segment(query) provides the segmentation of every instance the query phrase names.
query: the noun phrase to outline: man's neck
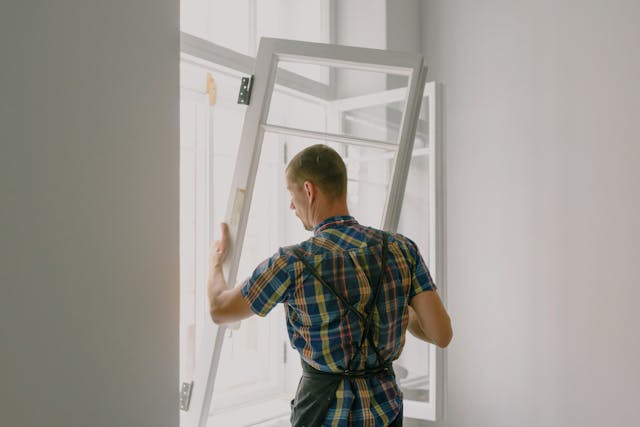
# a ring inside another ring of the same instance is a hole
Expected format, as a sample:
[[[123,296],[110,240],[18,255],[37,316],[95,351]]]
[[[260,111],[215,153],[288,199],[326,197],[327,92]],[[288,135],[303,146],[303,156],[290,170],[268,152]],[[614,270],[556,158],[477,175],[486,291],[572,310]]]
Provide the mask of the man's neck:
[[[337,216],[349,216],[350,214],[348,208],[345,206],[335,206],[330,209],[324,210],[316,215],[313,222],[314,222],[313,227],[314,227],[326,220],[326,219]]]

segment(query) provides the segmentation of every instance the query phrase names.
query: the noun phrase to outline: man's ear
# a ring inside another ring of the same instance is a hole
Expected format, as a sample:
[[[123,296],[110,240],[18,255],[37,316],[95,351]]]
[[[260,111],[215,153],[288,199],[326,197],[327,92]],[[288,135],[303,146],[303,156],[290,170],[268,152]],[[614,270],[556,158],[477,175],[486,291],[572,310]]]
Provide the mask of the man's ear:
[[[303,186],[307,196],[310,200],[311,203],[315,200],[317,193],[317,187],[310,181],[304,181]]]

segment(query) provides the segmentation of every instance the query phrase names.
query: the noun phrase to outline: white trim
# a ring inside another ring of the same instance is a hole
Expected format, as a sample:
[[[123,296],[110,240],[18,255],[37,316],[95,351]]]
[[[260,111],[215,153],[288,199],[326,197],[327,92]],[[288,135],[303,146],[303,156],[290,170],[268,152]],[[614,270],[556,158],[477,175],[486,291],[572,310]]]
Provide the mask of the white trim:
[[[251,74],[255,65],[255,60],[251,57],[214,43],[182,31],[180,33],[180,52],[215,63],[244,74]]]
[[[302,63],[324,66],[328,66],[409,76],[414,72],[416,57],[422,64],[422,56],[418,54],[410,54],[402,52],[386,51],[375,49],[318,43],[297,41],[293,43],[289,40],[274,38],[262,38],[261,43],[265,48],[270,49],[278,56],[279,61]]]
[[[445,268],[445,261],[446,251],[445,244],[446,240],[445,207],[444,168],[442,124],[442,88],[440,84],[433,82],[427,86],[430,101],[429,108],[429,128],[430,138],[429,143],[435,155],[430,156],[431,162],[430,168],[433,172],[432,194],[431,205],[436,219],[432,222],[435,244],[432,252],[434,273],[434,279],[439,287],[439,294],[445,305],[447,300],[447,280]],[[430,370],[436,374],[431,376],[436,384],[430,383],[430,390],[434,390],[435,408],[434,419],[443,419],[445,414],[446,378],[446,364],[445,351],[432,345],[430,359],[431,363]]]
[[[231,70],[244,74],[252,75],[256,66],[256,60],[250,56],[244,55],[233,50],[213,43],[209,41],[181,31],[180,36],[180,49],[182,53],[211,62]],[[280,69],[278,72],[277,84],[281,85],[300,92],[305,93],[324,100],[330,99],[330,90],[329,86],[286,70]]]

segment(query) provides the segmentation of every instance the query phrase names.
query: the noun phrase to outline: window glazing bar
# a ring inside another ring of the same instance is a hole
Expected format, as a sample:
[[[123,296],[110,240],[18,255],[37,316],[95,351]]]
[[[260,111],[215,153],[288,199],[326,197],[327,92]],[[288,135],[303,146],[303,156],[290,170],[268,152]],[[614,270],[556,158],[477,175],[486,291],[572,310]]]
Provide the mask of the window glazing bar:
[[[321,132],[312,131],[267,124],[262,124],[262,128],[265,132],[269,132],[284,135],[296,136],[305,138],[321,140],[328,140],[335,142],[351,145],[391,150],[397,150],[398,144],[385,141],[354,137],[344,135]]]

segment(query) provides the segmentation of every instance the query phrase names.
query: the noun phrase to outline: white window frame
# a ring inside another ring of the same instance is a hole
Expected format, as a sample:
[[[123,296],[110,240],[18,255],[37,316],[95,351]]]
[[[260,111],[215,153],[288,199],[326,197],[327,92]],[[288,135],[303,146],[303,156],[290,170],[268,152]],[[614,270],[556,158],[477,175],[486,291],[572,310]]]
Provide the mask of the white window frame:
[[[428,194],[429,200],[429,256],[426,261],[433,279],[438,286],[438,293],[442,300],[446,302],[446,285],[444,265],[444,187],[442,170],[443,154],[441,136],[441,107],[440,103],[442,87],[438,82],[426,82],[423,97],[428,101],[428,146],[413,149],[412,157],[428,156],[429,182]],[[441,420],[444,415],[445,377],[445,351],[434,345],[428,344],[429,348],[429,384],[430,398],[428,403],[404,399],[404,417],[432,421]],[[336,129],[340,128],[340,115],[352,110],[398,102],[406,98],[406,88],[399,88],[355,97],[337,99],[328,103],[329,110],[334,112],[334,117],[331,121]]]
[[[183,33],[182,46],[183,58],[213,62],[236,71],[247,72],[255,66],[257,76],[260,69],[267,70],[268,79],[254,81],[252,103],[247,110],[239,152],[253,152],[253,157],[240,162],[234,174],[233,187],[236,191],[231,193],[227,213],[227,220],[231,225],[232,241],[242,241],[250,204],[245,201],[250,198],[260,153],[261,136],[265,131],[292,132],[292,129],[278,129],[265,124],[276,72],[272,56],[274,50],[281,49],[280,59],[303,59],[313,63],[312,57],[332,50],[340,53],[333,58],[338,64],[371,64],[371,55],[376,55],[383,51],[265,38],[264,43],[272,43],[270,54],[259,55],[256,62],[251,58]],[[441,173],[442,159],[439,127],[439,85],[430,82],[424,89],[424,95],[429,101],[429,147],[412,150],[413,136],[405,152],[399,152],[389,192],[391,196],[387,201],[382,228],[393,232],[397,227],[410,157],[418,155],[429,155],[430,187],[429,191],[430,227],[430,256],[427,261],[443,299],[445,290],[443,272],[443,197]],[[190,409],[182,420],[185,426],[206,426],[211,396],[222,343],[227,326],[216,327],[211,322],[206,333],[209,345],[203,342],[198,360]],[[277,84],[326,102],[329,111],[343,112],[351,109],[402,100],[406,95],[404,88],[364,96],[330,101],[331,87],[280,69]],[[443,415],[444,355],[442,350],[430,345],[430,403],[405,401],[405,416],[411,418],[438,420]],[[413,68],[420,77],[412,79],[405,114],[415,110],[422,98],[420,89],[424,82],[423,58],[419,57]],[[235,245],[225,269],[230,284],[234,282],[242,245]],[[399,60],[406,61],[407,55],[385,52],[389,60],[383,66],[397,69]],[[417,113],[408,127],[404,126],[402,137],[407,138],[414,134],[417,118]],[[357,142],[358,138],[345,137],[344,142]],[[303,135],[306,131],[294,130],[294,134]],[[361,140],[365,144],[372,142]]]

